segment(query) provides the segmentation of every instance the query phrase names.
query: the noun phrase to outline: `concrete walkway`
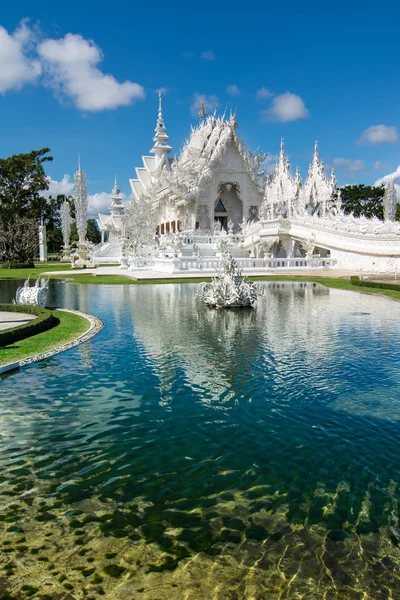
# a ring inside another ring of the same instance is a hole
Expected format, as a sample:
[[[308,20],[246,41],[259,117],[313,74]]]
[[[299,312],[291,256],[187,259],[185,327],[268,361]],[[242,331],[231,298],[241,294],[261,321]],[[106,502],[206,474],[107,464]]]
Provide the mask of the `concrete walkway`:
[[[185,272],[172,274],[150,270],[141,270],[131,271],[117,267],[112,267],[102,266],[102,267],[83,269],[76,269],[68,271],[52,271],[46,274],[63,277],[63,276],[84,275],[104,276],[108,275],[119,276],[123,276],[135,280],[142,280],[153,279],[157,280],[170,279],[184,279],[209,277],[215,274],[215,271],[201,270],[189,273]],[[321,269],[283,269],[278,268],[268,270],[262,269],[250,273],[246,273],[247,276],[270,276],[274,275],[287,276],[313,276],[337,278],[349,278],[352,273],[346,271]],[[367,273],[362,274],[367,276]]]
[[[0,331],[4,330],[28,323],[30,321],[36,318],[36,315],[32,315],[18,312],[8,312],[0,311]]]

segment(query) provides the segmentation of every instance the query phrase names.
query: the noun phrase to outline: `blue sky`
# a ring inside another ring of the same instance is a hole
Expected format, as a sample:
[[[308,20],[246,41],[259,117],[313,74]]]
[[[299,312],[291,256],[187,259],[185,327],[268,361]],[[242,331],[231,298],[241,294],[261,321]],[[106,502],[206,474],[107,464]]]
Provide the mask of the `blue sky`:
[[[195,101],[204,96],[211,109],[217,100],[221,109],[236,109],[240,135],[252,150],[258,148],[276,156],[282,136],[294,170],[298,164],[305,179],[316,138],[326,166],[335,165],[339,183],[373,182],[398,168],[400,161],[400,67],[399,6],[396,2],[367,3],[356,2],[316,3],[230,4],[149,3],[49,2],[32,3],[23,0],[3,6],[0,17],[0,99],[1,106],[0,157],[49,145],[55,161],[46,167],[56,192],[69,187],[64,175],[71,176],[76,169],[78,151],[88,178],[92,210],[105,207],[116,170],[122,192],[129,194],[129,178],[135,176],[134,168],[141,165],[141,156],[150,152],[157,111],[156,89],[165,88],[164,115],[171,144],[178,155],[192,124],[197,124]]]

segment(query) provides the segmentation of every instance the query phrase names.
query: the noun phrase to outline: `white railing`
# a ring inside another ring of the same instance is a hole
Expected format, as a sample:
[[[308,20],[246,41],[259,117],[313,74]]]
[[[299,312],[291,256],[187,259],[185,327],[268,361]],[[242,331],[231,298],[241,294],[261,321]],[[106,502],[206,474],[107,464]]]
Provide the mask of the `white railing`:
[[[308,258],[304,257],[292,258],[237,258],[236,260],[240,268],[247,273],[268,271],[278,269],[295,269],[299,268],[308,269],[325,269],[333,267],[335,263],[335,259],[314,256]],[[168,258],[158,257],[153,259],[151,266],[149,260],[146,261],[146,265],[136,263],[130,267],[132,270],[146,266],[156,271],[171,273],[187,272],[216,272],[220,267],[220,257],[183,257]]]

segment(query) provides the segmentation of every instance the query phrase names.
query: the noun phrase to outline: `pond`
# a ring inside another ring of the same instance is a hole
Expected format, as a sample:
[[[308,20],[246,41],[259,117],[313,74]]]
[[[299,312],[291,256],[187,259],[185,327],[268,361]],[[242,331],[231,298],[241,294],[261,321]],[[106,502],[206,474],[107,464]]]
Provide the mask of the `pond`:
[[[311,283],[264,283],[265,295],[255,310],[217,311],[195,304],[195,284],[111,286],[52,283],[49,304],[91,312],[105,321],[105,327],[94,339],[69,351],[22,369],[0,381],[1,411],[0,533],[1,546],[0,598],[74,598],[226,600],[322,598],[379,599],[396,597],[400,590],[400,531],[398,511],[400,475],[400,304],[384,298],[325,288]],[[18,282],[2,282],[0,302],[10,301]]]

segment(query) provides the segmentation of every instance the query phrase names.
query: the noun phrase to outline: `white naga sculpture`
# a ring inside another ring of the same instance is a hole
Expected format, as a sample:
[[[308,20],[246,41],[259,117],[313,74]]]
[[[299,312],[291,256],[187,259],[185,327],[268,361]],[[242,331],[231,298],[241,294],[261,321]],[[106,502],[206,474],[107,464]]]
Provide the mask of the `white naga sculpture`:
[[[22,287],[17,288],[15,303],[18,304],[27,305],[25,304],[40,306],[44,307],[46,303],[48,293],[49,281],[49,277],[46,279],[42,277],[38,278],[34,286],[29,286],[29,276]]]
[[[213,279],[211,283],[203,282],[199,284],[196,294],[196,298],[211,307],[237,308],[250,307],[254,305],[260,292],[258,284],[250,281],[242,275],[242,271],[239,268],[236,261],[231,255],[228,250],[222,255],[220,272]]]
[[[397,203],[397,197],[396,190],[394,186],[393,180],[394,179],[390,178],[385,188],[385,193],[383,201],[384,213],[384,217],[385,221],[396,221]]]
[[[70,262],[71,259],[70,254],[71,247],[70,246],[70,241],[71,225],[72,221],[69,202],[65,199],[60,210],[61,220],[61,224],[63,240],[63,255],[61,260],[64,262]]]
[[[87,263],[87,246],[86,239],[87,217],[88,200],[87,199],[87,183],[86,174],[82,171],[79,156],[78,163],[78,169],[74,176],[74,203],[76,215],[76,220],[77,232],[79,237],[78,248],[78,259],[74,265],[79,268],[86,267]]]

